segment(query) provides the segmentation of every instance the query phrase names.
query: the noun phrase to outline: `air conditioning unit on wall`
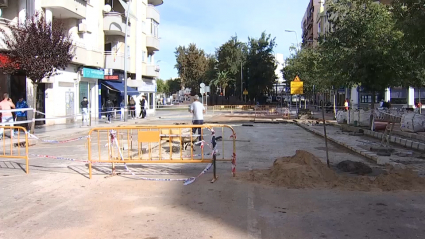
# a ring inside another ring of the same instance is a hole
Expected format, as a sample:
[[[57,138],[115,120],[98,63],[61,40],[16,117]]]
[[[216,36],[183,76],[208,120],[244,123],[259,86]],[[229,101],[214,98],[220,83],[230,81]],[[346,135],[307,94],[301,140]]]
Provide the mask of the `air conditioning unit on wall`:
[[[0,0],[0,8],[7,8],[8,6],[8,0]]]
[[[87,25],[84,23],[79,23],[78,26],[78,32],[82,33],[87,32]]]

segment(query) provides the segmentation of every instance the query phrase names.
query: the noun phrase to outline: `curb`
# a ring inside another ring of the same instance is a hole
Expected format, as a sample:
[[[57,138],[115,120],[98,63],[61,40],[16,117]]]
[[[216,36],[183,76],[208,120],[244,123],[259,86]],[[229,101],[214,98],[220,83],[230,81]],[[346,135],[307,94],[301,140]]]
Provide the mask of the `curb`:
[[[357,146],[349,145],[348,145],[333,138],[328,136],[327,138],[332,142],[333,142],[346,148],[370,160],[371,160],[379,165],[389,163],[389,159],[382,158],[375,154],[363,149],[358,148]],[[305,125],[301,124],[297,121],[295,124],[304,129],[316,135],[320,136],[324,138],[324,134],[312,129]]]
[[[425,153],[425,143],[423,143],[409,139],[402,138],[392,135],[391,134],[390,143],[394,143],[407,148],[415,150],[424,151]],[[382,140],[384,133],[373,131],[366,129],[362,129],[364,133],[364,135]],[[342,128],[348,129],[349,131],[353,131],[352,128],[354,126],[348,126],[338,125]]]

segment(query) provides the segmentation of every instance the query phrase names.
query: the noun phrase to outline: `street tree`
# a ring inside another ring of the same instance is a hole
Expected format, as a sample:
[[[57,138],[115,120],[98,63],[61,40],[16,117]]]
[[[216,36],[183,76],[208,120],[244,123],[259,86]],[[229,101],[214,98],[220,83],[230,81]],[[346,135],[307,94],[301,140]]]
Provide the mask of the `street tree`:
[[[275,39],[276,38],[272,38],[270,34],[268,36],[264,31],[259,39],[251,38],[248,39],[248,52],[247,56],[246,67],[248,70],[247,76],[248,80],[247,80],[249,95],[251,97],[256,97],[257,99],[264,93],[268,93],[269,90],[271,90],[277,78],[276,73],[275,75],[276,63],[275,58],[273,54],[274,47],[276,46]]]
[[[324,60],[323,58],[324,56],[320,49],[321,48],[315,48],[305,47],[298,51],[293,48],[291,49],[296,51],[287,58],[285,66],[282,70],[283,77],[289,81],[293,81],[297,75],[304,83],[304,90],[305,94],[312,94],[313,91],[318,92],[324,92],[331,87],[331,83],[326,76],[322,66]]]
[[[333,17],[328,20],[333,29],[324,36],[325,39],[320,46],[325,55],[323,67],[333,81],[342,86],[360,85],[372,93],[372,110],[374,107],[376,92],[382,92],[386,88],[400,85],[400,74],[397,59],[394,55],[397,51],[402,35],[395,27],[393,16],[386,5],[376,4],[371,0],[341,0],[334,3],[330,3],[329,14]]]
[[[207,65],[204,77],[204,82],[207,86],[208,85],[217,78],[218,71],[217,66],[218,62],[215,56],[215,55],[210,54],[208,55],[207,56]]]
[[[237,36],[232,36],[228,41],[219,47],[216,51],[217,61],[218,59],[217,67],[219,71],[223,72],[227,72],[227,78],[233,79],[233,83],[236,83],[236,87],[240,89],[241,76],[241,72],[246,61],[247,55],[247,48],[246,44],[238,40]],[[240,94],[240,91],[236,92]]]
[[[182,86],[187,87],[192,89],[192,94],[196,94],[200,92],[200,83],[202,83],[205,73],[207,69],[207,59],[204,50],[197,48],[196,44],[192,43],[188,47],[182,46],[177,47],[175,52],[177,64],[175,66],[182,81]]]
[[[0,29],[1,39],[8,49],[6,53],[10,61],[6,64],[2,65],[1,68],[4,73],[12,74],[18,70],[24,71],[27,77],[31,79],[33,86],[33,108],[36,109],[37,95],[38,86],[43,79],[51,77],[58,74],[58,70],[63,69],[71,62],[74,56],[74,47],[71,35],[65,31],[63,22],[57,20],[46,22],[46,19],[42,13],[38,12],[31,17],[22,22],[17,23],[13,22],[8,23],[5,28]],[[31,129],[32,134],[34,131],[35,121],[33,121]],[[33,117],[36,116],[34,111]]]
[[[425,84],[425,5],[425,0],[393,0],[391,10],[396,21],[396,29],[403,31],[403,38],[399,45],[400,47],[399,54],[395,55],[400,58],[400,68],[402,69],[405,81],[410,85],[407,86],[412,86],[420,88]]]
[[[220,71],[219,73],[218,71],[217,77],[213,82],[212,80],[213,85],[217,87],[220,87],[221,91],[223,94],[224,97],[226,94],[226,89],[230,84],[234,83],[235,80],[229,77],[229,73],[226,71]]]
[[[168,91],[165,93],[170,94],[174,94],[181,90],[182,83],[181,79],[177,78],[173,79],[170,79],[166,81],[165,80],[166,87],[164,88]]]
[[[168,91],[168,86],[165,81],[161,79],[157,79],[156,81],[157,87],[157,92],[160,93],[167,93]]]

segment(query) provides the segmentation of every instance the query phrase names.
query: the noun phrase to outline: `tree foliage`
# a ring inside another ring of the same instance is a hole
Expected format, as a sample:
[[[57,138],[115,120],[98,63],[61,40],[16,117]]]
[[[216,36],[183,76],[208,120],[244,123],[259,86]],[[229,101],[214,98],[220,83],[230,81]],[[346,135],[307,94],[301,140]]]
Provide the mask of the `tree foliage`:
[[[70,34],[66,33],[63,23],[58,20],[46,23],[46,20],[43,14],[37,12],[35,15],[21,23],[16,23],[12,22],[8,23],[6,29],[0,29],[3,43],[7,46],[8,50],[5,54],[10,58],[10,63],[2,66],[2,70],[8,73],[12,73],[17,70],[16,65],[21,70],[25,71],[27,76],[36,84],[41,82],[42,79],[56,75],[58,69],[64,70],[67,65],[71,62],[74,55],[74,49],[72,40]]]
[[[217,70],[223,73],[226,73],[226,78],[230,80],[226,83],[226,87],[230,85],[230,82],[240,89],[241,75],[241,67],[245,64],[247,57],[247,48],[246,44],[238,40],[237,36],[232,36],[227,42],[222,45],[216,50],[216,54],[218,62],[217,63]],[[236,93],[240,93],[239,91]]]
[[[165,93],[170,94],[174,94],[180,90],[181,90],[181,87],[182,83],[181,79],[177,78],[173,79],[170,79],[166,81],[165,81],[167,93],[166,91]]]
[[[223,94],[224,97],[226,94],[226,89],[228,85],[234,83],[235,80],[230,77],[228,72],[226,71],[220,71],[219,73],[218,71],[217,77],[213,82],[212,80],[213,85],[217,87],[220,87],[221,91]]]
[[[275,71],[277,66],[275,60],[273,52],[274,47],[276,46],[275,39],[263,32],[259,39],[249,38],[248,45],[248,52],[246,64],[248,71],[247,78],[248,76],[248,91],[250,97],[260,97],[264,93],[268,93],[267,91],[271,89],[277,78]]]
[[[157,92],[160,93],[168,93],[169,89],[168,91],[168,83],[167,85],[165,81],[161,79],[157,79],[156,81],[157,87]]]
[[[64,70],[74,57],[74,48],[71,35],[65,31],[64,25],[61,21],[56,19],[52,22],[47,22],[43,14],[38,12],[31,17],[20,23],[11,22],[6,25],[6,29],[0,29],[1,39],[8,49],[6,53],[10,61],[0,67],[3,72],[12,74],[18,70],[23,70],[33,83],[33,108],[36,108],[38,84],[45,78],[48,78],[58,74],[57,70],[61,69]],[[34,120],[30,131],[34,132]]]
[[[400,30],[403,34],[403,41],[401,41],[399,47],[401,49],[397,55],[399,57],[400,67],[403,71],[404,78],[407,78],[411,86],[420,87],[425,84],[425,8],[425,0],[394,0],[391,9],[394,17],[397,30]]]
[[[192,89],[192,94],[200,93],[200,83],[202,83],[204,77],[207,69],[207,59],[204,50],[197,48],[196,44],[192,43],[188,47],[182,46],[177,47],[175,52],[177,64],[175,66],[182,81],[182,86],[187,87]]]
[[[331,31],[319,38],[320,46],[313,48],[305,48],[287,59],[287,65],[282,72],[287,79],[293,79],[294,75],[299,75],[305,82],[307,86],[314,84],[318,90],[325,90],[334,87],[349,87],[355,85],[360,85],[372,92],[379,92],[388,87],[401,86],[410,82],[400,82],[403,70],[400,44],[404,35],[395,26],[393,15],[388,7],[381,4],[377,4],[370,0],[342,0],[329,3],[327,13]]]

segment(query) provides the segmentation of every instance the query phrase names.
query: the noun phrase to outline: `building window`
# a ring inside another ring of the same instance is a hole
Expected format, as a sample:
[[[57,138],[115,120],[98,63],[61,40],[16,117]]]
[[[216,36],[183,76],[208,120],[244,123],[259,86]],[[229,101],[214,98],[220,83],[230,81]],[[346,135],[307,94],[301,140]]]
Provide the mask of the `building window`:
[[[157,38],[158,38],[158,31],[159,23],[152,19],[151,22],[151,35]]]
[[[361,98],[360,103],[372,103],[372,96],[370,95],[362,95]],[[378,101],[378,95],[375,95],[375,103],[379,102]]]

